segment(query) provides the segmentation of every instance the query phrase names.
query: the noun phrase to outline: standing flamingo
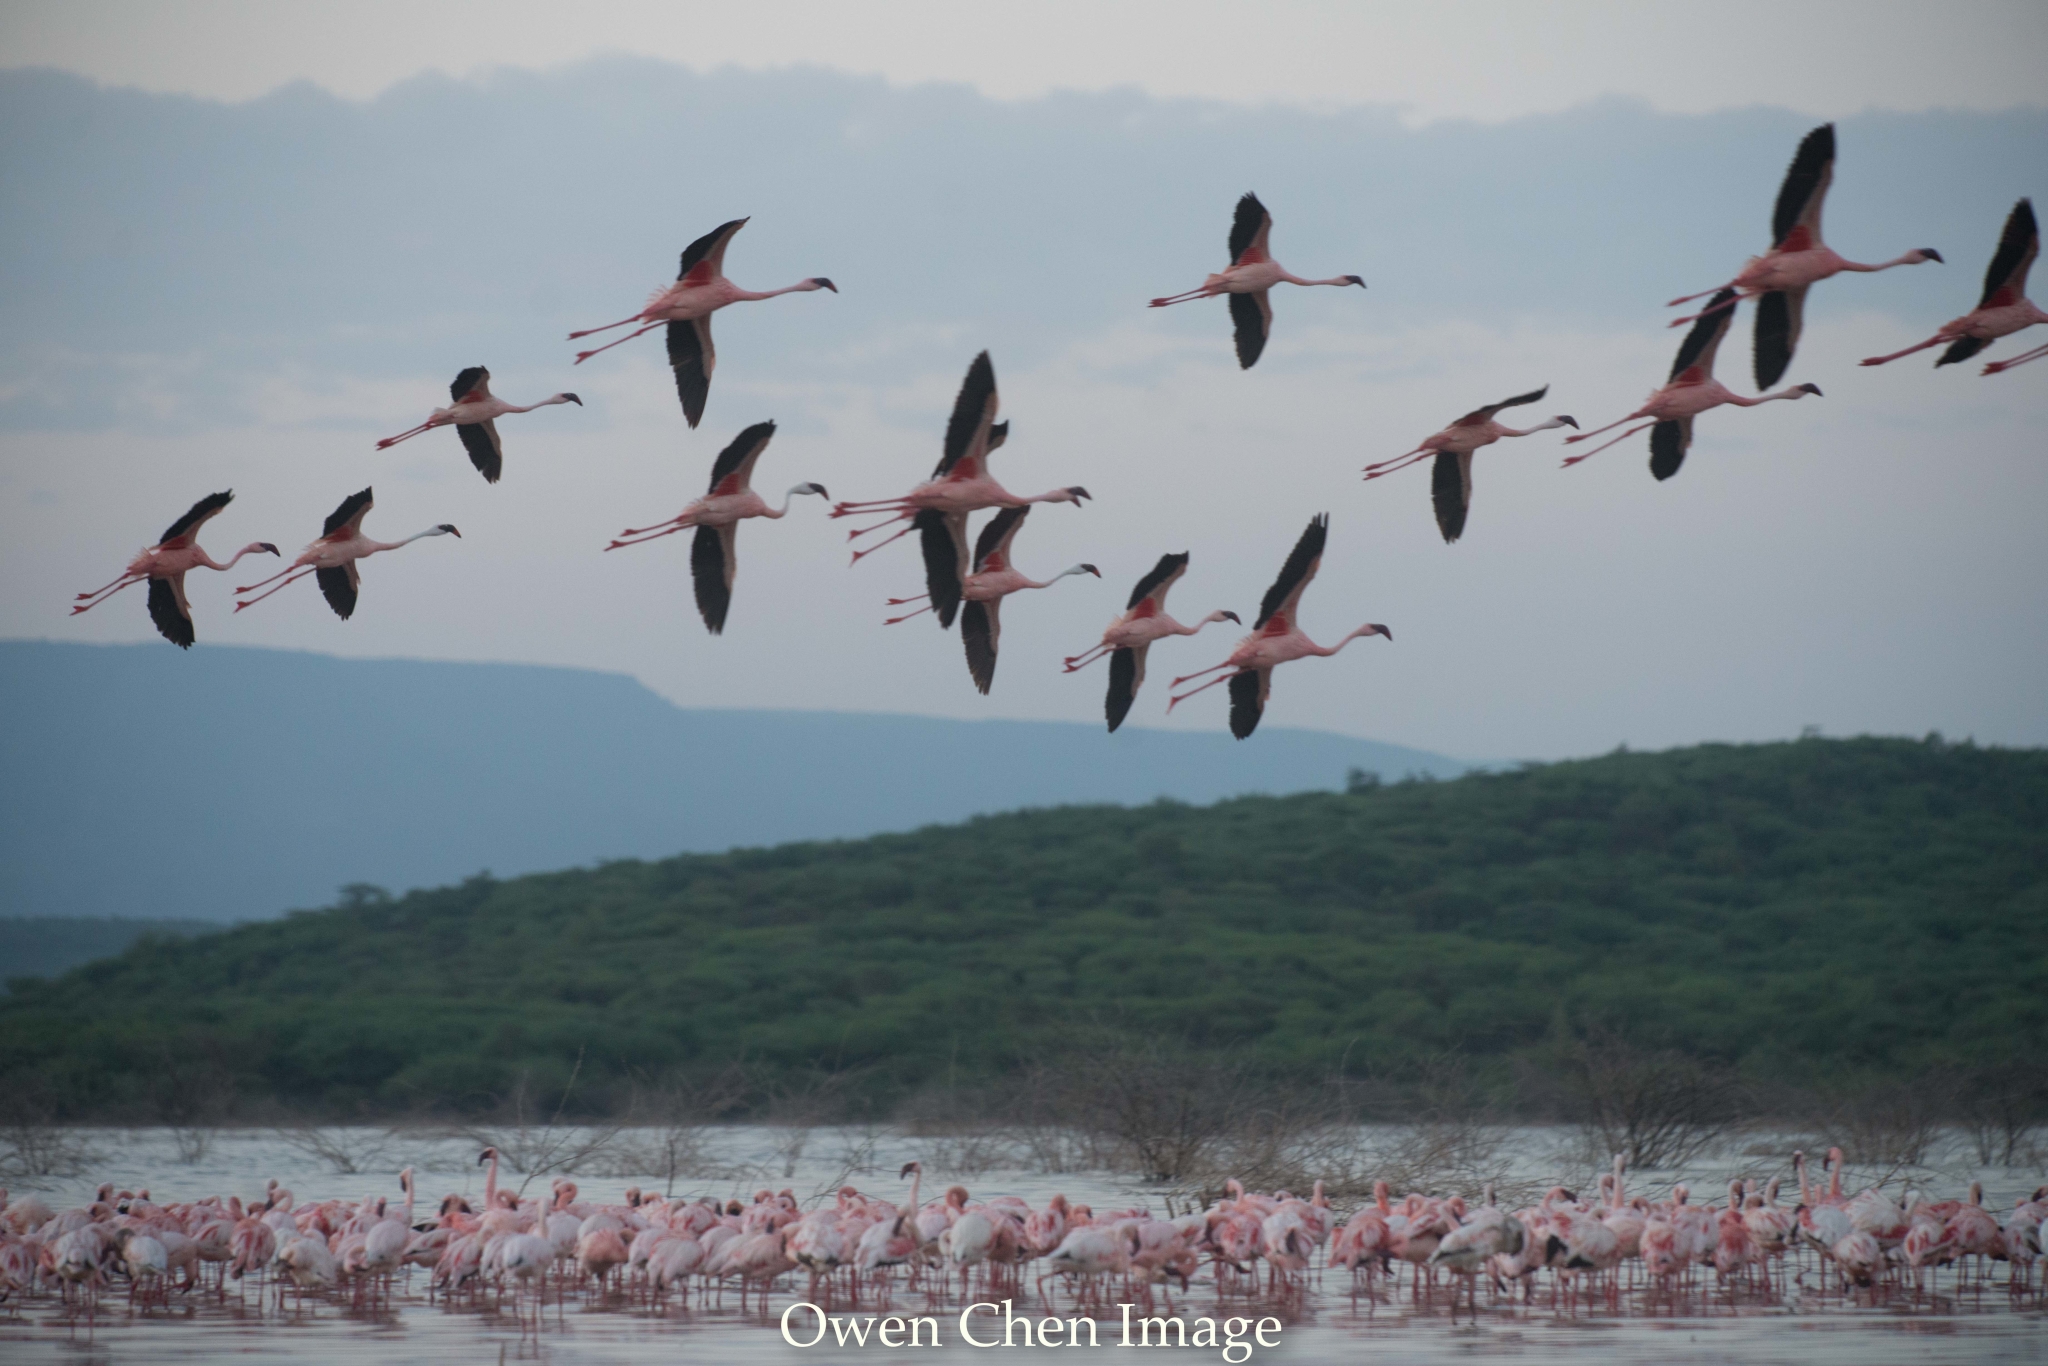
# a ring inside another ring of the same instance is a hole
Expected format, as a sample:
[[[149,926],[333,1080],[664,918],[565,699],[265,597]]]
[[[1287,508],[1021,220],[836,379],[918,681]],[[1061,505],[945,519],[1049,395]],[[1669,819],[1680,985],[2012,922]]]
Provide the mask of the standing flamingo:
[[[372,489],[367,488],[345,499],[325,520],[322,537],[309,544],[288,568],[258,583],[235,589],[237,594],[252,592],[276,580],[283,580],[256,597],[236,603],[236,613],[265,599],[311,572],[335,615],[347,621],[356,607],[359,585],[358,561],[376,553],[397,549],[419,539],[448,534],[461,536],[452,524],[441,524],[392,543],[376,542],[363,534],[360,523],[373,505]]]
[[[1362,277],[1351,275],[1315,280],[1294,276],[1272,258],[1269,247],[1271,216],[1253,193],[1245,193],[1238,202],[1228,243],[1232,262],[1223,272],[1209,275],[1199,288],[1149,301],[1152,308],[1228,294],[1237,354],[1242,369],[1250,369],[1258,360],[1269,337],[1272,320],[1269,291],[1276,283],[1366,287]]]
[[[1506,437],[1519,437],[1558,427],[1579,427],[1575,419],[1563,414],[1526,429],[1514,429],[1494,420],[1502,409],[1539,402],[1547,393],[1548,385],[1537,390],[1473,410],[1425,440],[1411,452],[1364,467],[1367,482],[1433,456],[1432,496],[1437,523],[1446,543],[1455,543],[1462,533],[1470,505],[1472,490],[1471,473],[1473,451]]]
[[[988,472],[988,456],[1005,442],[1009,424],[993,422],[1000,404],[991,358],[985,349],[972,360],[949,420],[943,452],[931,478],[900,498],[836,504],[831,517],[890,513],[883,521],[848,533],[850,541],[903,520],[912,524],[868,549],[854,552],[853,563],[914,530],[920,532],[929,598],[941,628],[950,627],[959,604],[963,567],[967,561],[965,530],[968,514],[991,507],[1016,508],[1035,503],[1080,502],[1091,496],[1084,487],[1070,486],[1023,498],[1003,488]]]
[[[137,554],[118,579],[93,592],[77,594],[72,616],[88,611],[124,588],[145,580],[149,581],[148,610],[161,635],[181,648],[189,649],[196,639],[191,611],[184,589],[184,574],[199,566],[225,571],[248,554],[263,552],[280,555],[278,548],[269,542],[253,542],[237,551],[228,562],[216,562],[196,542],[203,525],[227,507],[234,497],[232,489],[204,497],[167,528],[159,542]]]
[[[420,425],[376,442],[380,451],[433,428],[453,424],[474,466],[490,484],[498,482],[502,471],[502,445],[494,421],[496,417],[533,411],[541,407],[569,403],[583,406],[579,396],[569,392],[558,393],[523,408],[494,397],[488,389],[489,371],[483,366],[465,367],[450,385],[451,405],[436,410]]]
[[[1124,720],[1144,679],[1149,645],[1169,635],[1192,636],[1209,623],[1226,620],[1242,625],[1239,616],[1227,610],[1214,610],[1192,626],[1185,626],[1164,613],[1167,593],[1186,571],[1190,556],[1184,552],[1166,555],[1134,586],[1125,612],[1111,623],[1096,646],[1064,661],[1064,672],[1075,672],[1106,654],[1110,655],[1110,679],[1104,705],[1109,731],[1114,733]]]
[[[1717,295],[1702,313],[1673,320],[1673,327],[1719,311],[1732,311],[1741,297],[1758,299],[1754,328],[1754,374],[1758,390],[1766,389],[1780,380],[1792,360],[1801,331],[1805,296],[1810,286],[1844,271],[1867,273],[1943,259],[1933,248],[1913,249],[1885,263],[1865,264],[1847,260],[1822,243],[1821,218],[1835,158],[1834,125],[1827,123],[1811,131],[1804,137],[1786,174],[1773,210],[1771,250],[1751,259],[1728,285],[1671,300],[1670,307],[1712,294]]]
[[[576,356],[577,364],[667,323],[667,352],[674,371],[678,394],[689,427],[696,428],[702,416],[716,359],[710,325],[710,314],[734,302],[762,300],[793,292],[811,292],[821,289],[837,292],[836,285],[826,277],[812,277],[783,288],[761,292],[742,290],[723,275],[723,256],[732,238],[750,219],[738,219],[723,224],[691,243],[682,253],[676,283],[656,292],[640,312],[619,322],[568,334],[572,340],[635,323],[645,324],[625,337]]]
[[[2022,198],[2009,214],[1997,249],[1987,270],[1981,300],[1974,311],[1944,324],[1932,338],[1889,355],[1863,359],[1863,366],[1876,366],[1946,342],[1949,347],[1936,362],[1936,367],[1968,360],[1992,341],[2048,320],[2048,314],[2026,297],[2027,276],[2039,250],[2039,229],[2029,199]],[[1987,376],[2048,354],[2047,344],[2003,361],[1988,363],[1982,373]]]
[[[716,458],[707,493],[670,520],[647,528],[625,530],[604,549],[640,544],[693,527],[697,529],[690,555],[695,597],[701,616],[712,635],[722,633],[736,576],[736,526],[739,520],[760,517],[779,519],[785,516],[795,495],[829,496],[823,485],[806,481],[790,487],[780,508],[769,505],[750,486],[755,465],[776,431],[776,423],[767,420],[744,429]]]
[[[1816,384],[1802,384],[1753,398],[1739,396],[1712,377],[1717,350],[1733,319],[1730,311],[1709,309],[1697,321],[1678,351],[1667,384],[1652,393],[1640,408],[1617,422],[1565,439],[1572,445],[1633,420],[1651,419],[1588,451],[1563,461],[1567,468],[1647,428],[1652,431],[1650,470],[1659,481],[1677,473],[1692,442],[1692,419],[1701,412],[1724,404],[1751,407],[1777,399],[1796,400],[1807,394],[1822,396]],[[1733,299],[1732,287],[1715,296],[1719,299]]]
[[[1328,657],[1337,654],[1351,639],[1378,634],[1391,640],[1391,630],[1383,624],[1366,623],[1327,648],[1317,645],[1296,626],[1301,595],[1317,572],[1327,536],[1328,514],[1320,514],[1310,521],[1263,600],[1253,633],[1242,640],[1222,664],[1173,680],[1174,687],[1210,672],[1233,671],[1169,700],[1169,711],[1181,701],[1227,679],[1231,698],[1230,729],[1236,739],[1248,738],[1256,729],[1270,691],[1272,669],[1283,663],[1308,656]]]

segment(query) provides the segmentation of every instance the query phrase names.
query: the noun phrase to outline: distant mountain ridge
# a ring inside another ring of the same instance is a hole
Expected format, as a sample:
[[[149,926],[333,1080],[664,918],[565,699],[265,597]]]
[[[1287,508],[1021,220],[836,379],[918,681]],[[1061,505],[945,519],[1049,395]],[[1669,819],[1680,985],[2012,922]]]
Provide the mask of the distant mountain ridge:
[[[1243,745],[1226,736],[1052,722],[960,721],[909,716],[679,709],[625,675],[540,666],[344,659],[308,653],[212,647],[186,655],[159,645],[97,646],[19,640],[0,646],[0,915],[240,920],[331,902],[336,886],[361,880],[397,889],[446,883],[487,868],[502,877],[602,860],[870,834],[1029,806],[1172,799],[1199,804],[1239,794],[1340,788],[1353,766],[1393,779],[1408,772],[1453,777],[1469,766],[1446,756],[1325,733],[1270,727]]]

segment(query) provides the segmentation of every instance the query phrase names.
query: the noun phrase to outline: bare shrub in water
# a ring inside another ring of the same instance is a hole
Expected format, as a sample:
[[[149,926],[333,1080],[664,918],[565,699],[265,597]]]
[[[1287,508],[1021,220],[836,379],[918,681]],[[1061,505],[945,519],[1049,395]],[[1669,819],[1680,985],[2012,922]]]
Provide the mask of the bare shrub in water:
[[[1587,1157],[1596,1164],[1617,1153],[1624,1156],[1631,1167],[1656,1169],[1680,1166],[1718,1147],[1745,1122],[1744,1093],[1735,1075],[1727,1069],[1673,1051],[1646,1048],[1616,1036],[1604,1035],[1582,1040],[1570,1057],[1566,1081],[1579,1114],[1579,1126]]]
[[[450,1136],[467,1139],[479,1146],[497,1149],[501,1163],[525,1178],[519,1188],[521,1194],[534,1178],[551,1174],[572,1175],[600,1158],[617,1142],[622,1126],[616,1123],[588,1125],[563,1123],[584,1060],[580,1051],[553,1111],[543,1121],[527,1075],[522,1073],[504,1104],[505,1118],[502,1122],[460,1125],[449,1130]]]
[[[1961,1077],[1957,1110],[1979,1165],[2030,1166],[2040,1132],[2048,1125],[2048,1062],[2036,1057],[2019,1057],[1972,1069]]]
[[[71,1177],[80,1175],[101,1158],[80,1134],[55,1122],[55,1107],[48,1103],[32,1080],[18,1078],[0,1090],[0,1179],[11,1180],[47,1177]]]
[[[1883,1083],[1852,1090],[1831,1090],[1818,1093],[1815,1130],[1828,1144],[1842,1147],[1850,1162],[1896,1168],[1926,1165],[1956,1107],[1954,1079],[1929,1075],[1907,1083]]]
[[[324,1164],[335,1174],[349,1175],[387,1164],[379,1161],[393,1149],[394,1132],[386,1129],[299,1124],[272,1127],[271,1133],[281,1143],[307,1157]]]

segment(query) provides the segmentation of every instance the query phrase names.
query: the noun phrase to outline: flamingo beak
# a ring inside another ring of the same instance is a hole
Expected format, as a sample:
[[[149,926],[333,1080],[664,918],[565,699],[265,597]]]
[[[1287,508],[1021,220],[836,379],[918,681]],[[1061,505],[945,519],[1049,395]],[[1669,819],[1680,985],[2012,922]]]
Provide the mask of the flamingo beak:
[[[1223,618],[1227,619],[1234,623],[1242,625],[1241,618],[1235,613],[1224,609],[1221,614]]]
[[[1578,431],[1580,425],[1574,418],[1568,415],[1558,415],[1555,420],[1559,423],[1572,428]]]
[[[1818,397],[1823,396],[1822,392],[1818,386],[1810,383],[1799,386],[1803,391]]]
[[[1382,624],[1374,624],[1372,628],[1374,632],[1383,636],[1390,641],[1393,639],[1390,628]]]
[[[830,279],[823,277],[815,277],[812,282],[816,287],[821,288],[837,293],[838,291],[836,286]]]
[[[278,547],[270,543],[259,543],[261,549],[276,556],[282,556]]]
[[[1101,577],[1101,572],[1095,565],[1083,563],[1080,567],[1098,578]]]
[[[1931,260],[1937,263],[1945,263],[1944,259],[1939,252],[1931,248],[1921,248],[1919,251],[1920,255],[1927,260]]]
[[[574,403],[578,406],[583,406],[582,401],[578,395],[574,393],[565,393],[563,396],[565,400]]]
[[[461,534],[457,528],[451,524],[441,524],[439,529],[445,533],[454,535],[461,539]]]

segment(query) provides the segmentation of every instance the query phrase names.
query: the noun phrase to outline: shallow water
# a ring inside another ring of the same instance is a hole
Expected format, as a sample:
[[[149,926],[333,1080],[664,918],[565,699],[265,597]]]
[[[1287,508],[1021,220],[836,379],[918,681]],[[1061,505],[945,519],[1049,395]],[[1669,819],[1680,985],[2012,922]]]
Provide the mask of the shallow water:
[[[1254,1350],[1251,1361],[1331,1361],[1392,1354],[1392,1360],[1454,1360],[1777,1363],[2048,1362],[2048,1315],[2038,1294],[2015,1303],[2003,1284],[1959,1292],[1953,1271],[1921,1296],[1840,1296],[1809,1256],[1789,1290],[1723,1293],[1709,1272],[1689,1295],[1627,1290],[1616,1307],[1555,1304],[1546,1275],[1532,1303],[1481,1295],[1476,1322],[1452,1313],[1446,1289],[1418,1305],[1407,1286],[1357,1297],[1341,1271],[1321,1276],[1300,1299],[1284,1304],[1222,1292],[1205,1269],[1190,1291],[1139,1315],[1281,1317],[1278,1346]],[[768,1314],[740,1310],[735,1293],[656,1308],[626,1297],[549,1303],[539,1331],[495,1303],[451,1307],[428,1301],[425,1272],[416,1270],[385,1310],[354,1309],[342,1302],[277,1300],[275,1288],[171,1293],[168,1307],[133,1308],[119,1291],[105,1295],[92,1322],[43,1295],[0,1319],[0,1357],[12,1362],[394,1361],[705,1362],[755,1363],[986,1359],[960,1340],[958,1294],[941,1307],[898,1284],[886,1310],[865,1304],[859,1313],[933,1314],[945,1346],[919,1349],[788,1345],[776,1317],[805,1294],[803,1278],[786,1278],[771,1296]],[[170,1202],[214,1194],[258,1195],[273,1176],[304,1200],[397,1193],[395,1171],[415,1165],[423,1208],[446,1192],[481,1193],[473,1139],[397,1138],[360,1174],[347,1175],[266,1133],[222,1133],[198,1162],[180,1163],[172,1136],[160,1131],[105,1131],[85,1135],[99,1156],[83,1177],[28,1184],[58,1209],[81,1202],[105,1179]],[[891,1199],[904,1194],[895,1172],[910,1157],[927,1158],[929,1197],[956,1177],[979,1198],[1014,1193],[1039,1206],[1057,1190],[1102,1209],[1144,1204],[1164,1214],[1161,1193],[1104,1172],[1045,1174],[1007,1167],[966,1175],[939,1170],[930,1141],[847,1129],[810,1130],[798,1152],[790,1130],[735,1128],[711,1132],[702,1157],[719,1177],[675,1182],[676,1195],[748,1195],[759,1186],[790,1187],[809,1205],[846,1181]],[[1939,1168],[1913,1170],[1913,1183],[1936,1198],[1961,1194],[1972,1178],[1985,1181],[1988,1205],[2001,1211],[2042,1180],[2035,1171],[1971,1170],[1953,1150]],[[1649,1173],[1634,1186],[1652,1194],[1683,1178],[1710,1195],[1731,1175],[1787,1175],[1781,1158],[1731,1157],[1677,1173]],[[1517,1174],[1533,1181],[1583,1180],[1586,1174],[1559,1157],[1560,1134],[1530,1129],[1514,1135]],[[621,1170],[613,1176],[578,1175],[584,1199],[614,1199],[628,1183],[661,1191],[660,1177]],[[1112,1307],[1086,1359],[1121,1349]],[[1027,1268],[1017,1309],[1036,1319],[1047,1312]],[[1070,1293],[1047,1285],[1062,1317],[1075,1314]],[[1220,1350],[1204,1347],[1175,1353],[1189,1360],[1222,1360]],[[1029,1355],[1075,1351],[1017,1346]],[[364,1130],[349,1141],[365,1147],[375,1136]],[[1883,1174],[1851,1172],[1851,1185]]]

